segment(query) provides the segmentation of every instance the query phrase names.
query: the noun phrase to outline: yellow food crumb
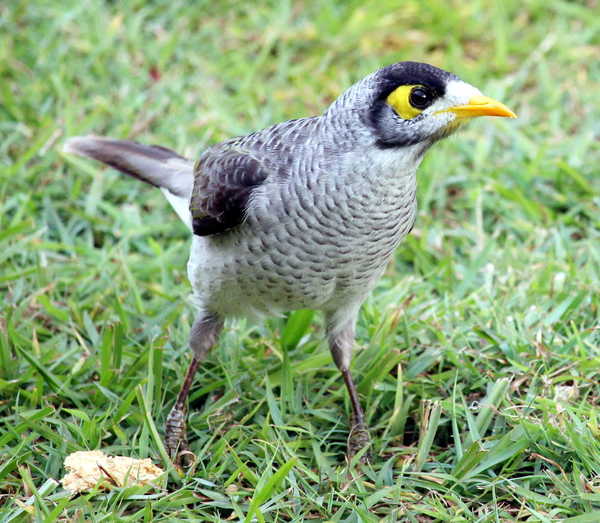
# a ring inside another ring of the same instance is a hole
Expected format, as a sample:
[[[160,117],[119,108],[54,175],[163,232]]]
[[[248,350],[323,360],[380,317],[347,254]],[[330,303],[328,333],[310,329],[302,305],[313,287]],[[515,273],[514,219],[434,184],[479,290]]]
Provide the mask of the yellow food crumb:
[[[164,471],[152,463],[150,459],[138,459],[122,456],[108,456],[100,451],[79,451],[71,454],[65,458],[64,465],[67,473],[60,481],[66,490],[76,493],[91,489],[99,484],[104,488],[149,484],[158,478]]]

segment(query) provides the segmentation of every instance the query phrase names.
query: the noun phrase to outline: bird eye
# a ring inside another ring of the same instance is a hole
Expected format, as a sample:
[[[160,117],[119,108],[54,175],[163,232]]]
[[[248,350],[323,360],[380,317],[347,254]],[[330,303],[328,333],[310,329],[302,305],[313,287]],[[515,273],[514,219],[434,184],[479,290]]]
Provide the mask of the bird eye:
[[[434,95],[432,91],[426,88],[421,86],[417,86],[412,89],[409,96],[409,101],[412,106],[418,109],[422,110],[426,108],[431,105],[434,99]]]
[[[397,115],[406,120],[412,119],[420,115],[422,111],[433,103],[436,97],[435,91],[423,85],[401,85],[389,94],[386,100],[389,105],[393,108]]]

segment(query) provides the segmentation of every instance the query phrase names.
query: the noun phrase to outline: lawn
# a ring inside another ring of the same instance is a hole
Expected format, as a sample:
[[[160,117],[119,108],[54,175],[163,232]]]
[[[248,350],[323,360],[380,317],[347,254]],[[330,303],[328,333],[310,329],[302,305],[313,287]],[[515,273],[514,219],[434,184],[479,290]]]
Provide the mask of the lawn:
[[[57,0],[11,1],[0,4],[0,521],[54,521],[407,521],[411,522],[600,521],[600,9],[597,1],[404,1],[226,2]],[[149,458],[164,467],[159,436],[191,356],[185,344],[193,316],[186,273],[189,235],[158,191],[91,162],[61,154],[61,145],[68,136],[92,133],[162,144],[192,157],[212,143],[290,118],[318,114],[350,84],[383,65],[407,59],[429,62],[454,72],[514,109],[519,120],[482,119],[430,151],[419,172],[419,213],[415,230],[402,244],[382,280],[361,311],[353,370],[373,435],[372,461],[367,465],[345,462],[348,402],[343,384],[327,350],[320,317],[304,310],[258,325],[242,321],[231,324],[198,374],[192,393],[189,426],[196,467],[181,477],[172,469],[157,488],[131,487],[72,496],[51,480],[63,476],[63,458],[76,450],[101,449],[108,453]]]

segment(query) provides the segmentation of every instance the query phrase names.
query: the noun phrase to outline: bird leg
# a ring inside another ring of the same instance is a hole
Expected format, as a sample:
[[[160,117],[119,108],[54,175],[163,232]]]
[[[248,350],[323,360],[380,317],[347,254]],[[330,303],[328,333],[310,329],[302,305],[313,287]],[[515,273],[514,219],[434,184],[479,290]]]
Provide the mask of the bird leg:
[[[352,408],[351,425],[347,446],[347,453],[350,459],[362,449],[366,447],[370,444],[370,439],[368,429],[364,421],[364,414],[350,371],[346,369],[341,371],[345,383],[349,394]],[[360,460],[364,462],[368,460],[368,451]]]
[[[215,344],[222,329],[223,323],[221,319],[215,316],[200,316],[195,321],[191,329],[189,343],[194,353],[193,359],[189,366],[176,401],[167,417],[165,428],[165,446],[170,457],[176,465],[190,465],[192,461],[192,454],[189,450],[187,443],[186,418],[187,412],[186,403],[195,375],[200,363]]]
[[[354,342],[355,332],[354,328],[355,314],[350,321],[346,320],[341,327],[334,316],[328,318],[327,325],[329,345],[333,358],[342,375],[350,397],[352,412],[347,447],[347,453],[349,460],[362,449],[369,446],[370,442],[368,430],[364,420],[364,414],[353,379],[349,370]],[[368,454],[366,451],[360,460],[364,462],[368,460]]]

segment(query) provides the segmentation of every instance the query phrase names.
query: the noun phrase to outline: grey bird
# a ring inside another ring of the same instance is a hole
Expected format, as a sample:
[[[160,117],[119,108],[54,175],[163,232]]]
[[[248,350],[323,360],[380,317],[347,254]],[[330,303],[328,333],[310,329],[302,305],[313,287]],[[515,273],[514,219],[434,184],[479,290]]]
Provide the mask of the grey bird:
[[[69,138],[64,151],[90,157],[159,188],[193,233],[188,271],[197,312],[188,340],[194,355],[175,404],[167,417],[165,443],[170,456],[177,462],[187,449],[185,421],[187,398],[196,370],[211,348],[216,345],[226,318],[243,316],[257,318],[303,308],[320,310],[324,315],[327,338],[334,362],[341,372],[351,400],[352,411],[348,449],[350,456],[370,443],[363,412],[350,370],[356,320],[361,304],[382,274],[396,246],[412,229],[417,212],[416,191],[416,171],[426,151],[439,140],[453,133],[460,125],[476,116],[517,117],[511,110],[450,73],[424,63],[401,62],[380,69],[349,88],[319,116],[287,121],[248,135],[228,140],[206,149],[195,163],[164,147],[93,136]]]

